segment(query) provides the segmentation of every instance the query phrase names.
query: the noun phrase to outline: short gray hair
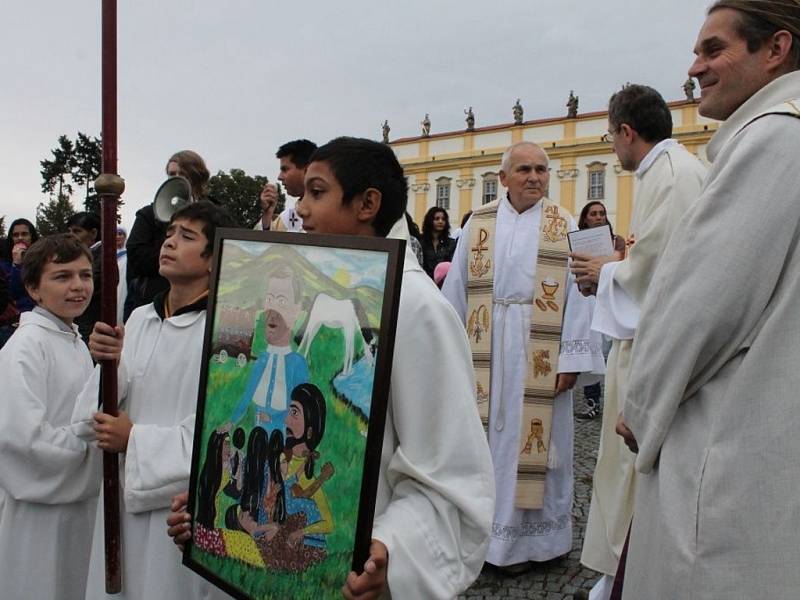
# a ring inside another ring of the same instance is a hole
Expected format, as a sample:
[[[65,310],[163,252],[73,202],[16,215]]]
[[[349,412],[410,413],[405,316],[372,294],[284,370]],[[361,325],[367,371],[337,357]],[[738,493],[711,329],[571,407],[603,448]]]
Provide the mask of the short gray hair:
[[[500,170],[507,173],[510,165],[511,156],[516,149],[523,146],[530,146],[539,150],[544,154],[548,165],[550,161],[548,154],[542,147],[535,143],[530,141],[520,141],[507,148],[503,154],[501,159]]]

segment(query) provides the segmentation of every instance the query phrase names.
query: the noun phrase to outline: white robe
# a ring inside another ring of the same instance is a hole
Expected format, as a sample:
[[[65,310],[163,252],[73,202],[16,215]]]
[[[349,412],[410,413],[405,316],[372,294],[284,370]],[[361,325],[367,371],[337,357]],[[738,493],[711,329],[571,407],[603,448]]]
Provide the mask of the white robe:
[[[550,448],[558,457],[557,468],[546,470],[544,506],[543,510],[522,510],[514,507],[524,380],[527,368],[526,358],[542,209],[541,202],[520,215],[503,196],[498,207],[494,252],[494,298],[520,300],[528,304],[495,304],[493,309],[492,368],[489,441],[495,470],[497,504],[487,562],[501,566],[529,561],[545,561],[568,553],[572,546],[573,456],[573,436],[572,391],[562,393],[554,399]],[[590,332],[592,302],[580,294],[572,276],[568,274],[568,290],[558,368],[560,373],[581,372],[605,373],[601,336]],[[470,221],[464,228],[442,291],[456,309],[464,323],[466,313],[467,262],[469,255]],[[578,229],[571,218],[570,230]]]
[[[75,326],[72,332],[65,332],[48,317],[35,311],[21,314],[19,328],[0,352],[0,385],[3,391],[0,403],[0,597],[12,599],[79,600],[84,594],[96,500],[101,478],[99,456],[71,430],[70,419],[76,399],[92,370],[92,359]]]
[[[133,599],[228,598],[228,596],[181,564],[182,556],[166,533],[166,521],[172,496],[188,489],[206,312],[194,311],[162,320],[151,303],[135,310],[128,319],[119,371],[120,408],[126,411],[134,424],[126,451],[120,459],[122,563],[122,594],[111,596],[104,593],[104,533],[102,500],[98,504],[86,598]],[[94,439],[90,415],[95,411],[99,376],[99,366],[81,395],[73,420],[86,438]]]
[[[605,265],[602,269],[593,324],[594,329],[615,337],[607,366],[605,401],[600,441],[593,481],[593,491],[581,558],[582,563],[592,569],[613,576],[629,529],[634,506],[636,483],[634,464],[635,455],[627,448],[615,429],[627,383],[633,336],[638,320],[639,307],[644,302],[652,274],[669,239],[682,217],[699,195],[706,169],[697,158],[672,140],[665,140],[655,146],[642,162],[650,165],[637,170],[638,187],[630,229],[637,239],[624,261]]]
[[[800,546],[797,534],[800,511],[800,437],[798,433],[797,391],[800,387],[800,179],[800,117],[764,113],[781,102],[800,97],[800,71],[775,80],[757,92],[720,126],[706,150],[713,163],[701,194],[677,228],[653,276],[634,343],[624,418],[639,443],[636,467],[640,474],[623,594],[626,599],[689,598],[696,600],[727,598],[797,599],[800,586]]]
[[[398,599],[450,600],[466,589],[479,575],[486,554],[494,506],[493,474],[489,450],[478,415],[470,349],[464,328],[455,312],[420,266],[408,244],[406,250],[395,342],[389,400],[381,458],[380,474],[372,536],[388,547],[388,583],[391,596]],[[388,236],[407,238],[406,220],[400,219]]]

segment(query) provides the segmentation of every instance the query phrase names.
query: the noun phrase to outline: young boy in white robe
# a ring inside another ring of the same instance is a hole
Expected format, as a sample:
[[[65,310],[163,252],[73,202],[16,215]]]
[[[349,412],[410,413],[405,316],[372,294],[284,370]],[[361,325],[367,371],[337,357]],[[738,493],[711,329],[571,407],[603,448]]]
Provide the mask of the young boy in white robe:
[[[121,516],[122,593],[112,597],[121,600],[162,598],[177,599],[229,597],[184,567],[163,531],[172,496],[189,484],[195,413],[199,381],[213,243],[216,227],[235,225],[224,211],[207,201],[189,204],[173,216],[160,252],[160,273],[170,284],[168,290],[132,313],[125,327],[119,326],[115,330],[101,322],[95,325],[89,344],[94,358],[119,360],[119,377],[120,410],[117,417],[96,412],[99,368],[82,393],[73,419],[86,437],[95,438],[102,450],[120,453],[120,482],[123,501]],[[92,546],[86,598],[105,598],[103,512],[100,501]]]
[[[385,432],[384,436],[370,555],[361,574],[351,572],[341,588],[344,598],[452,599],[468,587],[478,576],[485,557],[494,509],[494,482],[489,450],[477,411],[470,351],[464,329],[452,308],[420,266],[410,246],[406,247]],[[317,149],[306,171],[305,194],[297,207],[306,231],[316,233],[409,238],[405,217],[407,183],[399,162],[389,147],[366,139],[338,138]],[[175,498],[168,531],[179,545],[190,538],[189,516],[185,511],[187,493]]]
[[[0,352],[0,383],[4,393],[0,405],[0,597],[72,600],[83,599],[96,502],[101,477],[99,456],[71,430],[70,419],[77,397],[92,371],[92,360],[73,320],[90,304],[93,288],[91,254],[81,242],[68,234],[40,239],[28,249],[23,262],[22,282],[37,307],[21,315],[19,328]]]

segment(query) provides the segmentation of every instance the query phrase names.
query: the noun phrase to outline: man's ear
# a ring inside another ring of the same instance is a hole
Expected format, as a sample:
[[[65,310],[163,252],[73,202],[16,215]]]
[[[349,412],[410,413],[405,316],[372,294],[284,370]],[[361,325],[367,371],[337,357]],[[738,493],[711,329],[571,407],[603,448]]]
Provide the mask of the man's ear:
[[[792,34],[785,30],[779,30],[766,42],[769,52],[767,58],[767,66],[768,70],[787,68],[794,41]]]
[[[380,209],[382,201],[382,195],[380,191],[374,188],[368,188],[362,195],[360,206],[358,209],[357,217],[360,222],[370,223],[374,221]]]
[[[507,175],[504,170],[500,170],[498,176],[499,174],[499,179],[502,186],[507,188],[508,186],[506,185]]]

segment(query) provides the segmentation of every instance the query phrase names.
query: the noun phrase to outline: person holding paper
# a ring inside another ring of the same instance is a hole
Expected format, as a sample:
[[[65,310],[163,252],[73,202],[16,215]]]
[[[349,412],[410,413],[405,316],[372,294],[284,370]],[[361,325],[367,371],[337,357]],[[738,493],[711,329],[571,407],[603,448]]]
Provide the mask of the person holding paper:
[[[652,275],[671,236],[681,218],[699,195],[706,169],[699,160],[671,137],[672,121],[669,107],[658,92],[646,86],[629,85],[611,97],[609,104],[609,137],[613,137],[614,149],[624,169],[635,171],[638,185],[630,231],[637,239],[622,262],[617,256],[595,257],[573,253],[572,270],[579,282],[596,285],[597,300],[592,328],[614,339],[607,367],[603,421],[591,502],[581,561],[587,567],[605,574],[595,587],[590,598],[607,598],[613,584],[613,579],[632,517],[637,478],[634,469],[634,455],[614,431],[625,394],[634,335],[638,324],[639,310],[648,292]]]
[[[589,201],[581,211],[578,222],[579,231],[602,228],[604,232],[607,228],[613,251],[608,249],[600,254],[604,256],[616,253],[620,260],[624,259],[626,246],[625,241],[621,236],[614,234],[612,224],[608,221],[606,207],[601,201]],[[601,413],[601,388],[602,376],[596,376],[596,381],[583,387],[584,397],[587,407],[587,411],[576,416],[580,419],[593,419]],[[611,340],[608,336],[603,336],[603,355],[607,359],[610,348]],[[577,250],[574,241],[579,234],[572,231],[569,235],[571,249],[575,252],[584,253],[583,249]],[[596,288],[591,282],[588,286]]]

